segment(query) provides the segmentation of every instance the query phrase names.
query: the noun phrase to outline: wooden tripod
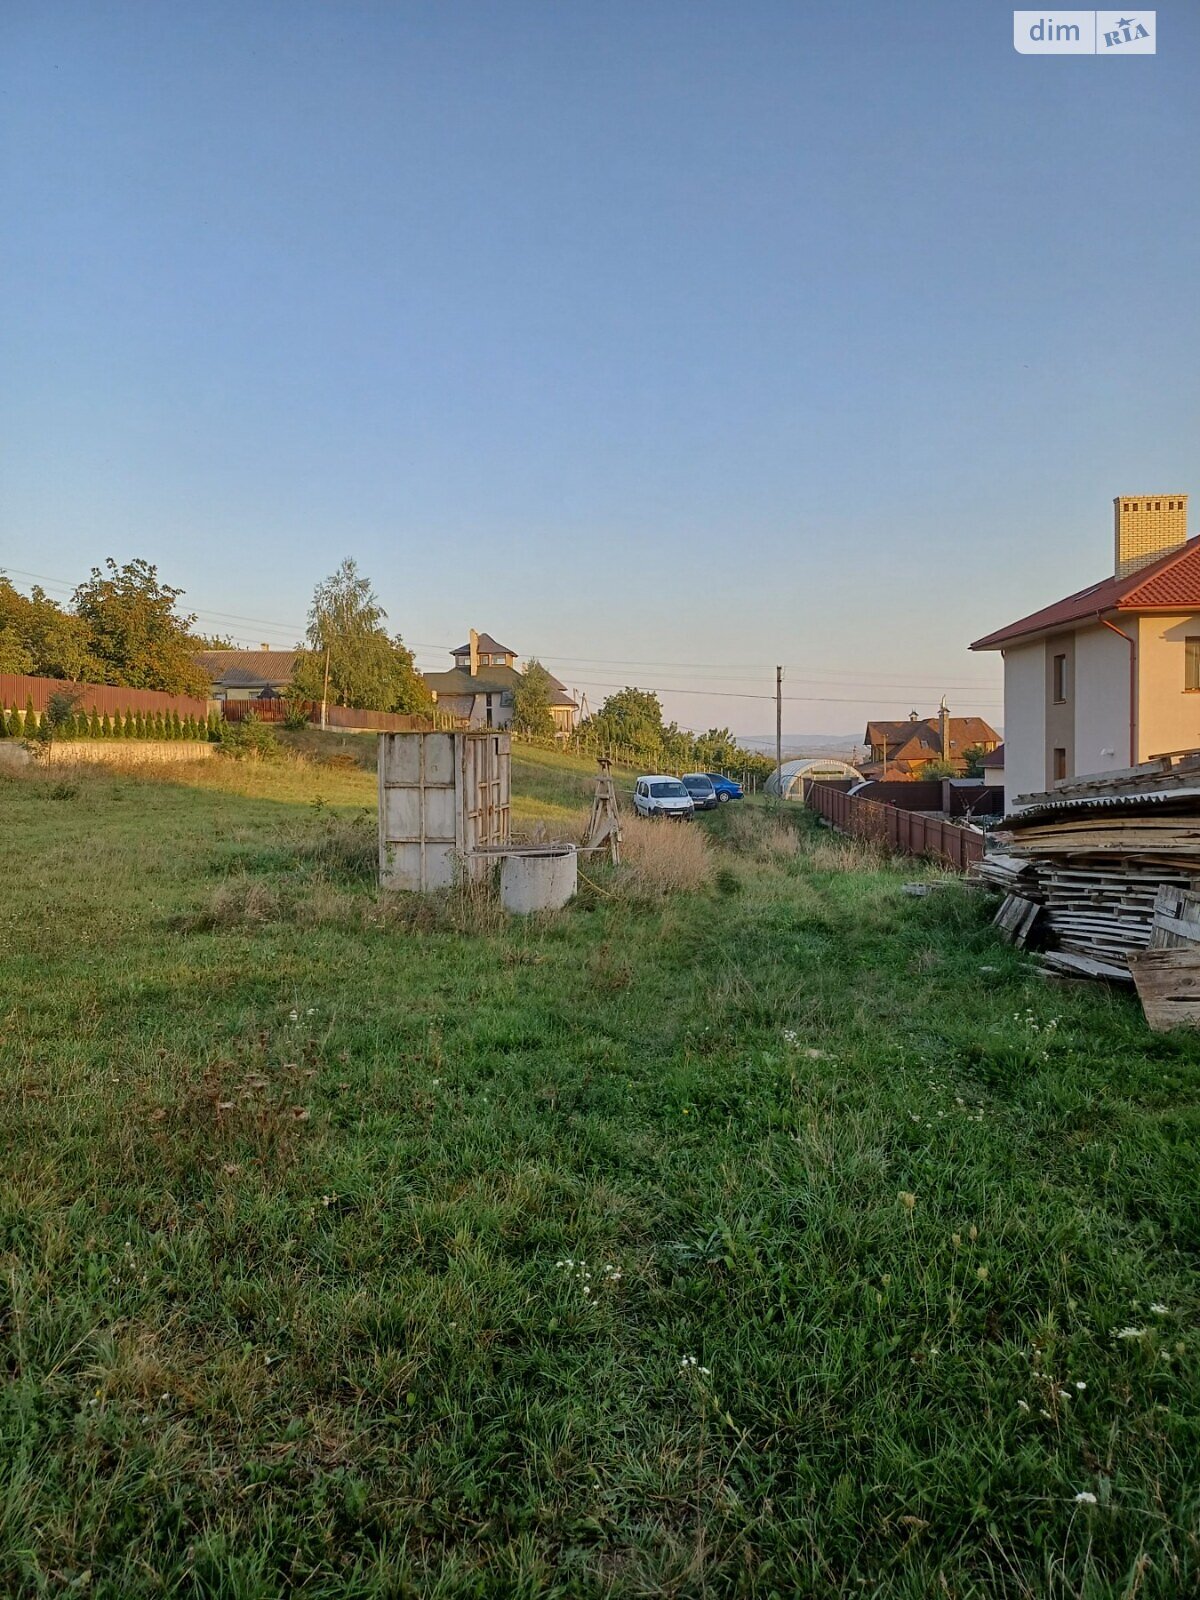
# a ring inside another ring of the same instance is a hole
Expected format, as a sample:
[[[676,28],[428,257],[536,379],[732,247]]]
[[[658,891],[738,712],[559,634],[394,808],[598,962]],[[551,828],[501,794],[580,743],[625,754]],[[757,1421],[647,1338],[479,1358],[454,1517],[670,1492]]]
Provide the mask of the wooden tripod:
[[[597,759],[599,768],[584,847],[586,851],[608,850],[614,865],[619,863],[622,836],[610,759],[602,757]]]

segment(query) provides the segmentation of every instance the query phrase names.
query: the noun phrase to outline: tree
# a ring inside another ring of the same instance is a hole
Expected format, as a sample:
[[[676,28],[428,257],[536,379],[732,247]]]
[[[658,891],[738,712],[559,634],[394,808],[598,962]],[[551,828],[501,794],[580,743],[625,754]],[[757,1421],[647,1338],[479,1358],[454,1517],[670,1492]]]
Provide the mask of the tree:
[[[91,577],[74,591],[74,611],[86,628],[90,649],[107,681],[131,687],[202,696],[208,692],[208,676],[193,660],[194,647],[190,631],[194,616],[177,614],[176,605],[183,591],[160,582],[157,567],[140,558],[120,566],[110,557],[103,569],[93,567]]]
[[[936,758],[926,762],[919,768],[919,778],[926,780],[936,780],[959,776],[959,770],[956,762],[942,758]]]
[[[10,623],[0,625],[0,673],[27,675],[33,671],[33,659],[20,632]]]
[[[586,720],[582,730],[603,745],[623,747],[646,757],[657,757],[662,750],[668,732],[663,723],[661,703],[654,692],[627,687],[607,697],[595,715]]]
[[[65,611],[36,585],[29,596],[21,595],[6,577],[0,576],[0,670],[26,672],[39,676],[79,681],[95,675],[98,667],[88,647],[87,629],[79,618]]]
[[[367,578],[359,574],[355,560],[346,557],[336,572],[317,586],[308,614],[307,651],[296,663],[291,692],[301,699],[383,711],[422,712],[432,707],[432,697],[399,635],[390,638],[384,625],[387,616]],[[328,696],[324,691],[328,666]]]
[[[965,748],[962,753],[965,764],[965,775],[969,777],[982,777],[984,772],[983,761],[987,753],[982,745],[976,744]]]
[[[51,693],[34,737],[44,747],[47,759],[50,760],[53,744],[59,738],[70,739],[74,737],[76,707],[80,698],[80,692],[59,690]]]
[[[550,707],[554,689],[553,681],[550,674],[538,660],[530,659],[513,694],[512,726],[518,731],[535,737],[554,737],[555,726]]]

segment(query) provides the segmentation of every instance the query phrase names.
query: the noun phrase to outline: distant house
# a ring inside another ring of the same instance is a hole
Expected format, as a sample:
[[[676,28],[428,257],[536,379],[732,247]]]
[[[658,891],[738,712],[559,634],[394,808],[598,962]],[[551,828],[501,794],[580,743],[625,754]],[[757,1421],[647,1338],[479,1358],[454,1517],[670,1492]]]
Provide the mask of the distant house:
[[[287,695],[295,667],[303,652],[296,650],[276,650],[264,645],[258,650],[210,650],[198,652],[194,658],[210,677],[209,698],[220,701],[234,700],[275,699]]]
[[[1117,497],[1114,503],[1115,573],[974,642],[972,650],[1003,652],[1005,685],[1005,790],[1010,802],[1024,793],[1042,793],[1064,778],[1125,769],[1160,755],[1200,747],[1200,538],[1187,538],[1187,494],[1169,493]]]
[[[997,748],[985,756],[981,764],[984,784],[989,787],[1003,787],[1005,783],[1005,744],[1000,744]]]
[[[512,721],[514,692],[522,681],[515,652],[486,633],[480,634],[471,629],[468,642],[451,652],[455,664],[452,670],[424,674],[424,680],[434,696],[436,708],[474,727],[507,727]],[[572,731],[578,719],[579,710],[577,702],[557,679],[551,677],[552,692],[550,708],[557,736],[564,737]]]
[[[916,779],[928,762],[945,761],[952,763],[960,774],[966,770],[966,751],[976,747],[989,754],[1000,745],[1000,736],[984,719],[977,717],[952,717],[944,701],[936,717],[920,718],[915,709],[906,720],[868,722],[864,741],[870,752],[870,761],[861,768],[865,777],[892,780]]]

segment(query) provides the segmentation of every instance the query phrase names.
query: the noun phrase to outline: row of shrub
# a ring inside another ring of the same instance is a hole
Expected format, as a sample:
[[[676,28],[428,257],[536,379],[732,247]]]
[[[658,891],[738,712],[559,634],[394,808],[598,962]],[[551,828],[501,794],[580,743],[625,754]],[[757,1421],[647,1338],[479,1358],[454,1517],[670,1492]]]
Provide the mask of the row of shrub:
[[[161,712],[124,711],[100,713],[93,707],[90,711],[77,710],[56,723],[53,730],[54,740],[63,741],[98,739],[177,740],[203,741],[219,736],[220,721],[215,713],[204,719],[189,715],[182,717],[175,711]],[[39,734],[41,719],[29,700],[22,713],[14,706],[6,714],[0,706],[0,738],[33,738]]]

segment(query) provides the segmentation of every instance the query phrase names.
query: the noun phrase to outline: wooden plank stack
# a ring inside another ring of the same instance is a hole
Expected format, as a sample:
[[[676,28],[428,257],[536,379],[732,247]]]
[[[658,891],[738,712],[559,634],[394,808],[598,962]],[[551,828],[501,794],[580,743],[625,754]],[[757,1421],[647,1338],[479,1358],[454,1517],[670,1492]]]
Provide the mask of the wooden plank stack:
[[[1129,964],[1148,1023],[1153,1031],[1165,1031],[1182,1026],[1200,1027],[1200,894],[1164,886],[1157,897],[1150,947],[1146,951],[1130,953]]]
[[[1160,894],[1179,897],[1200,886],[1200,751],[1177,757],[1163,757],[1135,769],[1064,782],[1049,793],[1019,797],[1016,810],[996,833],[1008,854],[986,857],[975,875],[1009,895],[1044,902],[1040,931],[1049,947],[1045,960],[1057,970],[1129,981],[1130,956],[1150,948]],[[1022,917],[1010,907],[1005,926],[1022,927]]]

